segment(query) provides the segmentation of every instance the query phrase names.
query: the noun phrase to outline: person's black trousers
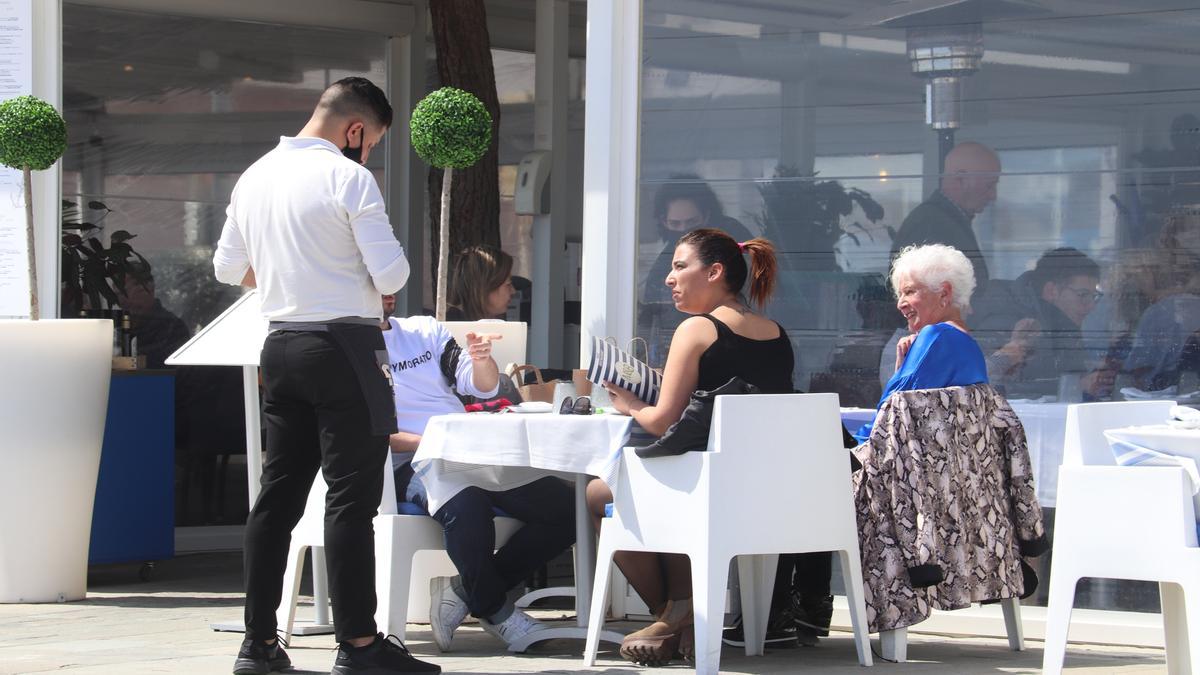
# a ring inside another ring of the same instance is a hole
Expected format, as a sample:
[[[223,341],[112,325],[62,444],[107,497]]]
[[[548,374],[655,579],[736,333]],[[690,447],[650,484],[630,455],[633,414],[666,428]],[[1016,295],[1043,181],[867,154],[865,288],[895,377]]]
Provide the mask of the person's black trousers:
[[[325,518],[325,554],[337,641],[376,635],[374,615],[376,609],[373,519],[381,501],[388,436],[374,433],[367,398],[360,380],[351,364],[356,354],[331,332],[273,331],[265,340],[261,360],[266,456],[261,482],[261,491],[246,523],[244,548],[246,637],[259,640],[274,639],[291,531],[302,515],[314,477],[320,469],[328,485]],[[380,329],[356,325],[351,331],[359,345],[369,343],[372,329],[378,341],[378,349],[384,349]]]
[[[489,618],[505,606],[508,591],[575,542],[574,489],[558,478],[548,477],[504,492],[490,492],[474,486],[461,491],[441,507],[433,517],[443,525],[447,552],[458,570],[471,614],[479,618]],[[525,524],[501,549],[495,550],[494,506]]]

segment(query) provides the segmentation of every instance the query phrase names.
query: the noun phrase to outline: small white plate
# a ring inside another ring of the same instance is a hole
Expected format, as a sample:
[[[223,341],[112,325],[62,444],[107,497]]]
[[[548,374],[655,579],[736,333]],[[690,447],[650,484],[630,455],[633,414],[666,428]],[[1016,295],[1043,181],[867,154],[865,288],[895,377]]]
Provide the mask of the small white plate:
[[[508,407],[512,412],[529,414],[532,413],[548,413],[553,411],[553,404],[539,401],[527,401],[516,405]]]

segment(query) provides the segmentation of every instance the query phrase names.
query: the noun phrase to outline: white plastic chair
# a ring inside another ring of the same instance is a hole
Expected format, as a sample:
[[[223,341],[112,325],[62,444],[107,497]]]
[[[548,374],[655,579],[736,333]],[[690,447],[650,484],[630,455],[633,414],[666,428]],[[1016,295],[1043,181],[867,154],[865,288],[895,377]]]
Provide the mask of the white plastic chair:
[[[380,630],[404,640],[410,607],[410,594],[423,600],[422,614],[427,610],[429,580],[435,576],[456,574],[455,569],[445,551],[442,525],[431,517],[423,515],[405,515],[397,513],[390,452],[385,468],[385,483],[379,513],[374,520],[375,540],[377,608],[375,618]],[[321,605],[328,599],[324,559],[324,511],[327,486],[319,474],[310,491],[304,515],[293,530],[287,561],[281,604],[277,611],[277,622],[285,644],[290,641],[294,627],[305,551],[312,549],[314,602]],[[499,516],[496,520],[496,542],[499,547],[521,527],[521,521]],[[414,557],[421,551],[442,551],[436,560],[428,560],[418,569],[414,569]],[[319,623],[328,615],[325,606],[317,606],[315,612]]]
[[[1200,550],[1197,546],[1196,524],[1189,478],[1181,468],[1101,466],[1115,464],[1102,430],[1126,426],[1163,423],[1173,403],[1169,401],[1078,404],[1068,408],[1065,462],[1059,473],[1058,495],[1049,590],[1043,672],[1055,675],[1062,669],[1076,585],[1081,577],[1159,581],[1168,673],[1200,673]]]
[[[644,460],[626,448],[614,492],[613,517],[603,520],[584,660],[590,668],[595,662],[615,550],[667,552],[689,555],[691,561],[697,674],[718,673],[729,562],[738,556],[747,655],[762,655],[777,554],[837,550],[846,587],[859,664],[872,665],[867,632],[856,521],[852,500],[849,458],[840,441],[838,397],[834,394],[728,395],[716,398],[708,451]]]
[[[1128,426],[1162,424],[1168,419],[1171,408],[1175,405],[1173,401],[1126,401],[1091,403],[1070,405],[1067,410],[1063,465],[1076,466],[1115,466],[1116,462],[1104,434],[1105,430]]]
[[[1024,651],[1024,645],[1023,626],[1020,613],[1020,600],[1016,598],[1005,598],[997,602],[1001,607],[1010,649],[1014,651]],[[907,627],[890,630],[880,631],[880,638],[881,656],[885,659],[898,663],[903,663],[907,661]]]

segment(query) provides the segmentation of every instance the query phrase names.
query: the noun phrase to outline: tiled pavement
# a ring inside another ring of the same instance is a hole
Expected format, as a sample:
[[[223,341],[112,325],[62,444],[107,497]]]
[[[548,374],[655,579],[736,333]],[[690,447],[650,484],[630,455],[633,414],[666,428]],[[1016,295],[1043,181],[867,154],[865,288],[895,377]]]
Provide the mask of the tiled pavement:
[[[86,601],[53,605],[0,605],[0,674],[59,672],[75,674],[228,673],[242,636],[211,631],[208,624],[241,619],[240,560],[237,553],[188,555],[160,563],[154,580],[137,582],[137,565],[93,567]],[[630,673],[642,670],[621,661],[614,648],[606,645],[595,668],[582,667],[582,641],[563,640],[546,643],[523,655],[510,655],[473,623],[459,629],[452,654],[438,654],[426,626],[410,625],[408,645],[417,655],[440,664],[444,673]],[[1041,643],[1029,639],[1025,653],[1009,652],[1005,640],[956,638],[910,634],[909,662],[901,666],[876,660],[876,673],[1031,673],[1040,671]],[[850,635],[836,632],[815,648],[778,649],[762,657],[746,657],[737,649],[726,647],[722,657],[722,673],[860,673]],[[1166,672],[1162,649],[1072,645],[1068,653],[1068,673],[1151,673]],[[298,673],[328,673],[334,657],[332,636],[296,637],[289,651]],[[533,614],[545,620],[566,620],[570,611],[538,610]],[[684,665],[673,665],[660,672],[689,671]],[[636,623],[616,625],[627,630]]]

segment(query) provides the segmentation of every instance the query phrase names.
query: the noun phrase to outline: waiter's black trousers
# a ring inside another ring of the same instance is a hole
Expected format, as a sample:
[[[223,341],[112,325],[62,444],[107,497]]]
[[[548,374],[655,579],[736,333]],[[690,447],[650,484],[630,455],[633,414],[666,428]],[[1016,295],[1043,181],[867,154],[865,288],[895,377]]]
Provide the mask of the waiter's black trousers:
[[[329,486],[325,514],[325,554],[337,641],[376,635],[374,615],[376,609],[373,519],[381,502],[384,464],[388,447],[388,435],[373,435],[366,398],[345,351],[330,333],[274,331],[265,340],[261,361],[264,392],[263,418],[266,435],[266,453],[260,493],[245,527],[244,557],[246,604],[245,611],[246,637],[262,640],[274,638],[291,531],[303,513],[308,493],[319,468]]]

